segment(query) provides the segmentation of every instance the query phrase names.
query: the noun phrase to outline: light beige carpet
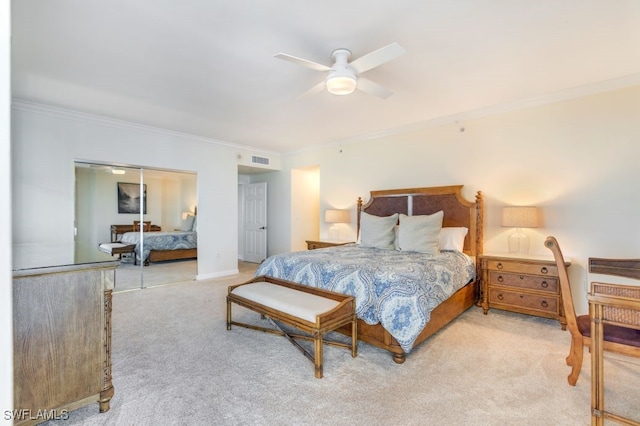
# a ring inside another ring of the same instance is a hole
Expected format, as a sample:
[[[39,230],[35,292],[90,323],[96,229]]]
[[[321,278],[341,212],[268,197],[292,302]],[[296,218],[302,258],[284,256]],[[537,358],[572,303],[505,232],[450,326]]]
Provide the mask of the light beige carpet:
[[[588,425],[590,421],[590,359],[588,351],[577,387],[568,386],[566,377],[570,372],[564,361],[569,347],[569,334],[554,321],[494,310],[485,316],[479,308],[472,308],[443,330],[412,351],[405,364],[395,365],[388,353],[366,344],[360,344],[358,358],[352,359],[347,349],[325,347],[324,379],[314,379],[312,364],[283,337],[237,327],[226,331],[226,286],[249,279],[253,266],[239,276],[223,279],[190,282],[115,294],[113,301],[113,378],[115,392],[110,412],[99,414],[97,403],[71,412],[68,420],[49,423],[66,425],[400,425]],[[640,419],[640,359],[607,355],[605,369],[609,407],[619,407],[623,414]],[[260,323],[259,315],[234,306],[238,320]]]
[[[116,269],[116,282],[115,291],[119,292],[139,289],[143,286],[150,287],[195,280],[197,273],[197,260],[177,260],[175,261],[155,262],[143,267],[129,263],[122,262]]]

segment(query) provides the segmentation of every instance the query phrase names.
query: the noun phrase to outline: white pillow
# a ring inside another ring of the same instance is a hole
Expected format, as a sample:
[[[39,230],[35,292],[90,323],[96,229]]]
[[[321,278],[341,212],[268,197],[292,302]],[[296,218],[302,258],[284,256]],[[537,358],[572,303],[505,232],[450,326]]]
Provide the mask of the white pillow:
[[[400,213],[400,221],[398,231],[398,249],[402,251],[409,251],[423,253],[436,256],[439,252],[438,247],[438,238],[442,227],[443,215],[443,210],[430,215],[407,216]]]
[[[394,234],[394,248],[395,250],[399,250],[398,241],[399,241],[398,237],[399,227],[400,226],[396,225],[393,230]]]
[[[182,222],[182,226],[181,230],[184,231],[191,231],[193,227],[195,216],[193,215],[187,215],[187,216]]]
[[[439,248],[441,251],[444,250],[457,251],[462,252],[464,247],[464,239],[468,232],[468,228],[464,227],[446,227],[441,229],[439,237]]]
[[[194,216],[194,219],[191,231],[196,232],[197,230],[197,216]]]
[[[390,216],[382,217],[371,215],[362,211],[360,221],[360,247],[370,247],[384,249],[394,249],[394,239],[395,241],[394,228],[399,218],[397,212]]]

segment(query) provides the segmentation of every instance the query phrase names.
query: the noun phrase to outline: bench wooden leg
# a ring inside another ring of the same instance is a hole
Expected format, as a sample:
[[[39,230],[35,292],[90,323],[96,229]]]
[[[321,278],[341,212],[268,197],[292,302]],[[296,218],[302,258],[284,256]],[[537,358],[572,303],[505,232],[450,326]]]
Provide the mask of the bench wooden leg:
[[[352,323],[352,343],[351,347],[352,351],[352,357],[356,358],[357,354],[357,345],[358,347],[357,338],[357,318],[354,317],[354,319]]]
[[[227,330],[231,330],[232,326],[232,316],[231,309],[232,309],[231,305],[232,305],[228,297],[227,299]]]
[[[315,378],[323,378],[323,337],[322,333],[317,333],[319,334],[314,335],[314,353]]]

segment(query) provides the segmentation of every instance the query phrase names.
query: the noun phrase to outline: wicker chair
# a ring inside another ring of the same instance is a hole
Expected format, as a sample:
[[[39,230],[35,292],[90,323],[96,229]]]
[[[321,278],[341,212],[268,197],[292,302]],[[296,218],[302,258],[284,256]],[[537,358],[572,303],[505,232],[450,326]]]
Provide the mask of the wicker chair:
[[[599,426],[604,425],[604,420],[609,419],[620,423],[632,425],[640,425],[639,421],[605,410],[604,367],[604,330],[608,325],[621,326],[635,329],[640,337],[640,286],[634,286],[592,282],[590,294],[588,296],[590,309],[592,340],[591,352],[592,360],[592,400],[591,405],[592,425]]]
[[[558,270],[563,307],[567,322],[567,327],[571,335],[571,347],[565,363],[573,368],[568,377],[569,384],[575,386],[581,370],[583,358],[583,346],[591,346],[591,319],[589,315],[576,316],[571,291],[567,270],[561,250],[555,237],[549,235],[544,245],[552,251]],[[605,324],[603,330],[603,349],[609,351],[616,352],[640,358],[640,330],[626,327],[621,325]]]

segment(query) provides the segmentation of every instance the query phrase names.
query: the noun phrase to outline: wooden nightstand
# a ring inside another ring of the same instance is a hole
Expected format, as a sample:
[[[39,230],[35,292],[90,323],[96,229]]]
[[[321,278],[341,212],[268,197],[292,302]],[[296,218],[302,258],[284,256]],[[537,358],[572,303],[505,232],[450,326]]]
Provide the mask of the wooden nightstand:
[[[486,315],[490,307],[494,308],[559,320],[562,330],[566,329],[566,320],[563,309],[557,267],[552,257],[536,256],[511,255],[505,254],[484,254],[480,256],[482,272],[482,287],[481,305]],[[570,262],[566,261],[568,267]]]
[[[344,242],[340,241],[341,242],[335,241],[320,241],[306,240],[308,250],[312,250],[322,248],[337,246],[348,244],[353,242],[347,242],[349,241]]]

